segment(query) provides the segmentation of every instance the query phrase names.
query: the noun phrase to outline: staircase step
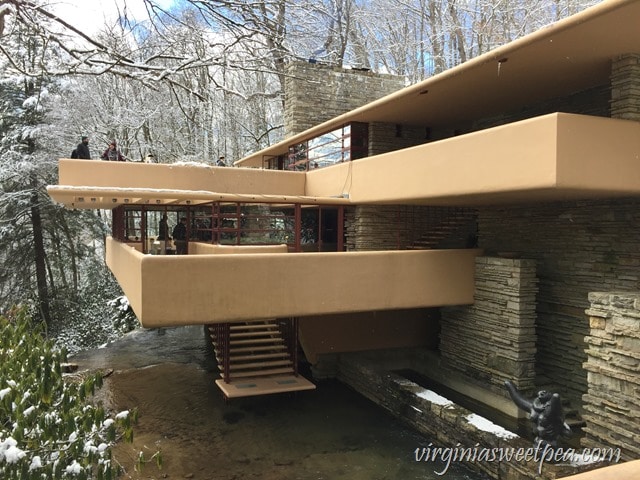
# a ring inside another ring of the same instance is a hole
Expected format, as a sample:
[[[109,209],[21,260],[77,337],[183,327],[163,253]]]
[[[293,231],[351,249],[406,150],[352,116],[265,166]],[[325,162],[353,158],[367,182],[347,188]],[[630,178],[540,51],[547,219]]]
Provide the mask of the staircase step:
[[[264,360],[281,358],[285,356],[290,356],[290,353],[285,345],[272,347],[270,346],[248,347],[240,347],[229,349],[228,356],[231,361],[245,361],[249,359],[266,359]],[[223,358],[221,352],[216,351],[215,359],[219,359]]]
[[[279,358],[288,357],[289,353],[284,349],[280,352],[272,353],[257,354],[243,355],[230,355],[230,362],[242,361],[253,360],[262,360]],[[221,357],[215,357],[219,363],[222,361]]]
[[[240,362],[264,360],[275,360],[291,357],[290,353],[286,347],[280,349],[274,348],[255,347],[255,348],[242,347],[238,349],[232,349],[228,354],[229,362]],[[224,362],[224,357],[220,351],[215,351],[215,360],[220,364]]]
[[[257,339],[270,338],[276,339],[282,337],[278,331],[267,331],[261,332],[254,331],[250,332],[229,333],[229,340],[238,339],[249,339],[253,338]],[[211,333],[210,337],[213,342],[217,342],[219,338],[215,335]]]
[[[234,371],[250,369],[260,369],[268,367],[292,367],[292,361],[288,360],[269,361],[261,362],[239,363],[230,363],[230,371],[234,372]],[[219,365],[220,370],[223,370],[223,365]]]
[[[256,328],[268,326],[276,326],[280,323],[275,320],[259,320],[261,321],[242,322],[230,323],[229,326],[230,330],[241,328]],[[217,325],[221,325],[225,323],[220,323],[216,324],[208,324],[207,326],[209,330],[215,329]]]
[[[269,325],[263,324],[258,325],[245,325],[231,326],[228,333],[232,336],[241,334],[244,335],[256,334],[256,335],[279,334],[280,330],[278,325],[274,324]],[[211,338],[215,338],[217,331],[213,328],[209,327],[209,335]]]
[[[261,331],[239,332],[234,332],[230,333],[230,338],[240,338],[259,337],[263,337],[268,336],[272,337],[275,335],[280,335],[279,331],[268,330],[266,331]]]
[[[314,388],[309,382],[295,376],[296,369],[281,330],[280,322],[265,320],[254,322],[248,322],[229,324],[222,330],[213,325],[208,325],[209,335],[215,350],[215,355],[220,371],[220,377],[224,378],[224,364],[228,365],[230,381],[229,385],[221,380],[215,381],[227,396],[242,396]],[[226,353],[222,354],[223,337],[227,335]]]
[[[285,344],[279,345],[270,345],[247,347],[241,347],[231,348],[229,352],[231,356],[242,353],[259,352],[269,352],[273,353],[280,352],[284,353],[287,351]]]
[[[226,398],[235,398],[259,395],[308,390],[316,389],[314,385],[302,376],[286,375],[284,376],[276,376],[253,378],[245,378],[241,380],[227,383],[220,379],[215,381],[216,385],[222,390]]]
[[[270,344],[283,344],[284,340],[281,338],[260,338],[258,339],[230,340],[230,346],[241,345],[256,345],[261,344],[259,345]]]
[[[238,339],[230,339],[229,344],[230,346],[239,345],[249,345],[254,344],[258,345],[271,344],[277,345],[285,343],[283,338],[277,337],[270,337],[268,338],[260,338]],[[218,341],[214,338],[212,338],[212,342],[214,347],[218,348]]]
[[[241,372],[234,373],[233,375],[230,375],[231,379],[237,378],[258,377],[274,375],[287,374],[293,374],[293,368],[275,368],[273,369],[257,370]],[[221,372],[220,377],[225,377]]]
[[[278,325],[275,323],[253,323],[249,324],[239,324],[230,326],[230,332],[239,331],[259,330],[266,329],[278,329]]]

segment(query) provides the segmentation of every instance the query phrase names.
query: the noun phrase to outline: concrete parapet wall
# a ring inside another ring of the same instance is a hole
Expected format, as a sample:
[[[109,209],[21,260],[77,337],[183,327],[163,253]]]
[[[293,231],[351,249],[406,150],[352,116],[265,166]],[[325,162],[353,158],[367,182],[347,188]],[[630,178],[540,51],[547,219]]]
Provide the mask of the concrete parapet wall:
[[[146,328],[241,321],[263,318],[328,315],[368,311],[425,308],[443,305],[470,304],[473,299],[473,283],[474,261],[480,251],[467,249],[430,251],[368,252],[267,253],[176,255],[144,255],[111,238],[107,238],[107,264],[122,286],[140,321]],[[283,288],[281,284],[273,281],[274,272],[287,279],[292,288]],[[306,288],[309,272],[313,272],[314,288]]]
[[[270,245],[227,245],[213,244],[201,242],[189,242],[189,254],[195,255],[218,254],[236,254],[259,253],[288,253],[288,247],[286,244]]]
[[[496,393],[506,395],[504,380],[511,380],[523,391],[533,391],[535,386],[536,320],[536,302],[537,286],[535,260],[488,257],[476,257],[474,305],[442,308],[441,335],[440,348],[444,362],[450,367],[467,375],[471,379],[483,383]]]
[[[640,457],[640,293],[607,293],[589,293],[591,307],[585,311],[589,317],[590,332],[585,338],[587,359],[584,365],[587,375],[588,392],[583,396],[585,414],[583,416],[586,422],[585,435],[582,442],[585,447],[608,446],[620,448],[624,459],[629,460]]]

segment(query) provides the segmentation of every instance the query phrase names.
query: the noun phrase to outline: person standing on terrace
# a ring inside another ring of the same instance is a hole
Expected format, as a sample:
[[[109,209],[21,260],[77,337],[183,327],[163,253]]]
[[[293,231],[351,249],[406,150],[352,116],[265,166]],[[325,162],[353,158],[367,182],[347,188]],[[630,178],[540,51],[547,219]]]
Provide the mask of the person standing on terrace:
[[[76,158],[81,159],[91,159],[91,156],[88,144],[89,140],[88,136],[81,136],[81,142],[77,146],[75,150],[76,152]]]
[[[182,217],[179,222],[174,228],[172,234],[176,248],[176,255],[182,255],[187,254],[187,239],[186,218]]]
[[[169,240],[169,234],[168,219],[166,214],[163,214],[163,215],[159,223],[158,232],[158,240],[165,241]]]
[[[101,156],[101,160],[116,161],[125,161],[124,157],[122,156],[120,152],[117,148],[116,141],[112,140],[109,145],[107,149],[105,150]]]

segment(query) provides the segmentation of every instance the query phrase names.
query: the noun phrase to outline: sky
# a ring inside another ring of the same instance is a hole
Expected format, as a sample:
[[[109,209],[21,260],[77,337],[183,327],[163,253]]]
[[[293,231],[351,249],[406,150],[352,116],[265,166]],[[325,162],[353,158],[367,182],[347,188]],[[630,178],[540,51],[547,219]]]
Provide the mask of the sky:
[[[147,18],[147,11],[143,0],[53,0],[51,4],[53,9],[59,17],[75,26],[85,33],[93,33],[100,29],[105,23],[112,23],[117,20],[119,13],[122,14],[125,8],[129,17],[139,20],[143,20]],[[157,4],[164,8],[171,6],[175,0],[156,0]]]

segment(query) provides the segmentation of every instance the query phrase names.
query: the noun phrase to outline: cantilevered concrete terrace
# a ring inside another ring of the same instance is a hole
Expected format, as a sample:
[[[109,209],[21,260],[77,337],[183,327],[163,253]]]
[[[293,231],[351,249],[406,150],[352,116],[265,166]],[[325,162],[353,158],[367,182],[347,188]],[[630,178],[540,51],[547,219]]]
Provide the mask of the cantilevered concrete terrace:
[[[473,303],[475,258],[479,250],[445,250],[423,251],[303,253],[286,253],[286,247],[221,247],[197,243],[188,256],[164,255],[144,255],[132,247],[109,238],[107,244],[107,263],[119,281],[143,327],[155,327],[255,320],[265,318],[275,318],[467,304]]]
[[[112,208],[122,205],[138,205],[150,208],[167,205],[186,207],[208,202],[291,203],[322,205],[388,204],[475,205],[636,195],[640,193],[640,124],[636,122],[567,114],[553,114],[309,172],[290,172],[242,168],[222,168],[188,164],[169,165],[75,160],[60,160],[60,184],[47,188],[53,199],[72,208]],[[247,253],[191,249],[199,254],[179,257],[146,255],[112,239],[107,243],[107,261],[144,326],[161,326],[238,321],[265,317],[296,316],[425,307],[473,303],[473,250],[304,253]],[[286,282],[273,282],[274,271]],[[302,288],[312,279],[313,288]]]
[[[397,151],[307,172],[292,172],[243,168],[220,168],[197,164],[174,164],[170,165],[61,159],[59,166],[59,185],[47,187],[52,199],[71,208],[110,209],[120,205],[193,205],[215,201],[266,203],[282,202],[325,205],[391,204],[466,205],[494,204],[628,196],[640,193],[640,122],[570,114],[555,113]]]
[[[640,52],[640,36],[638,32],[638,19],[640,15],[640,3],[636,0],[607,0],[492,50],[424,80],[300,132],[237,161],[240,165],[261,167],[268,159],[287,154],[290,147],[354,122],[372,124],[377,123],[420,126],[435,130],[448,130],[463,129],[488,119],[498,119],[511,112],[520,112],[530,106],[546,104],[557,104],[558,99],[611,84],[612,62],[616,59]],[[629,83],[623,90],[625,95],[634,90]],[[612,106],[621,99],[612,98]]]

